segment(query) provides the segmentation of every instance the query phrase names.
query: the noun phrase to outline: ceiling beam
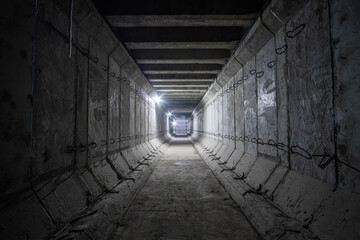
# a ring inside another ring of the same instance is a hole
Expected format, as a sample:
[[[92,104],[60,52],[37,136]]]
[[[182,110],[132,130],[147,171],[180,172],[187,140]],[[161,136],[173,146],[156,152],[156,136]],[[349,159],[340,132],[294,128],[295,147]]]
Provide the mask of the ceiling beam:
[[[165,92],[181,93],[186,92],[191,92],[197,94],[195,93],[199,93],[199,91],[202,91],[202,95],[203,94],[207,91],[205,90],[197,90],[181,89],[156,89],[156,91],[160,93]]]
[[[219,42],[236,41],[240,41],[246,32],[247,28],[241,27],[235,26],[237,27],[142,27],[132,28],[126,27],[118,28],[114,28],[122,42]]]
[[[233,26],[242,27],[249,27],[252,23],[257,13],[250,13],[252,14],[232,15],[119,15],[107,16],[108,21],[115,27],[210,27],[228,26],[235,27]]]
[[[155,71],[150,70],[148,71],[144,71],[142,72],[146,75],[155,74],[215,74],[215,75],[219,73],[221,71],[219,70],[153,70]]]
[[[185,84],[184,86],[176,87],[171,88],[173,89],[164,88],[154,87],[156,91],[207,91],[208,87],[187,87]]]
[[[200,102],[201,98],[197,97],[196,98],[186,97],[174,97],[172,98],[164,98],[163,101],[166,105],[171,104],[188,104],[193,103],[193,105],[196,101],[196,103]],[[184,102],[185,101],[187,102]]]
[[[151,85],[155,88],[162,88],[160,87],[164,88],[169,87],[167,88],[180,87],[185,87],[183,86],[190,87],[204,87],[208,88],[209,86],[209,84],[194,84],[183,82],[179,82],[181,83],[165,83],[157,84],[153,84]]]
[[[230,57],[230,51],[226,49],[134,49],[130,50],[130,54],[136,59],[140,58],[141,59],[213,59],[226,58]]]
[[[172,100],[170,99],[166,101],[167,104],[176,105],[194,104],[198,104],[199,102],[199,100],[184,99],[180,101],[176,100]]]
[[[179,106],[171,108],[169,106],[167,109],[172,111],[176,111],[176,113],[178,113],[191,114],[196,106],[196,105],[192,106]]]
[[[172,80],[181,79],[215,79],[216,75],[217,74],[153,74],[146,77],[151,81],[153,79],[174,79]]]
[[[168,107],[169,105],[174,106],[180,106],[193,105],[197,105],[199,102],[199,100],[182,100],[180,101],[176,100],[168,100],[167,103]]]
[[[175,84],[181,83],[186,84],[210,84],[212,83],[214,79],[149,79],[150,84],[151,83],[168,84],[176,83]]]
[[[187,100],[185,99],[180,101],[178,100],[167,100],[167,105],[170,106],[183,106],[192,105],[196,105],[198,104],[200,100]]]
[[[202,96],[203,95],[191,96],[184,96],[179,95],[175,96],[169,96],[165,97],[164,95],[163,100],[163,102],[164,100],[167,104],[169,99],[170,100],[176,101],[181,99],[182,100],[200,101],[200,100]],[[179,103],[181,103],[180,101]]]
[[[128,49],[227,49],[232,50],[237,45],[238,41],[227,41],[223,42],[126,42],[125,44]]]
[[[173,105],[177,105],[173,103],[177,102],[178,106],[180,103],[181,105],[184,104],[189,104],[192,103],[193,105],[195,101],[196,103],[200,102],[201,98],[193,98],[183,97],[180,97],[176,98],[171,98],[163,99],[163,100],[166,104],[167,105],[171,104]]]
[[[222,65],[218,64],[146,64],[144,65],[139,65],[141,70],[145,71],[160,70],[220,70],[222,69]]]
[[[160,59],[152,58],[154,59],[144,59],[140,57],[142,56],[138,56],[139,58],[135,61],[139,64],[225,64],[228,58],[205,59],[172,59],[168,58]]]
[[[204,95],[204,92],[183,92],[179,91],[177,92],[162,92],[161,95],[162,97],[177,96],[200,96]]]
[[[179,94],[175,95],[169,95],[163,96],[160,94],[161,95],[161,99],[163,99],[165,101],[170,99],[174,100],[175,99],[185,99],[194,100],[198,100],[200,101],[204,94],[203,92],[202,94],[188,95],[183,95]]]

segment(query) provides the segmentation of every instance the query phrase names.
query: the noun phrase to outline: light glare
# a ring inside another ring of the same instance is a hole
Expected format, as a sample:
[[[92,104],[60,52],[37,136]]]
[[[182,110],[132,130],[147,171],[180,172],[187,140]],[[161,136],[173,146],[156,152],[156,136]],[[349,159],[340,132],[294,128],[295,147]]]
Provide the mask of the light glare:
[[[155,102],[157,103],[161,101],[161,98],[159,96],[155,96],[154,99]]]

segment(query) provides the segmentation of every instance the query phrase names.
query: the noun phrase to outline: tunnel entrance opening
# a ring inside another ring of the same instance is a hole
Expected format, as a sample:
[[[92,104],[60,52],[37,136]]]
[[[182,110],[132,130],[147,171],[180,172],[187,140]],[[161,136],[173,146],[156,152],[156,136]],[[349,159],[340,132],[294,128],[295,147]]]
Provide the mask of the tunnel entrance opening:
[[[175,123],[173,134],[176,136],[186,136],[188,135],[190,131],[188,127],[189,127],[187,119],[180,119],[176,120],[176,125]]]
[[[183,137],[190,136],[191,131],[191,127],[189,119],[189,114],[183,113],[170,113],[172,114],[168,114],[169,120],[169,133],[174,137]]]

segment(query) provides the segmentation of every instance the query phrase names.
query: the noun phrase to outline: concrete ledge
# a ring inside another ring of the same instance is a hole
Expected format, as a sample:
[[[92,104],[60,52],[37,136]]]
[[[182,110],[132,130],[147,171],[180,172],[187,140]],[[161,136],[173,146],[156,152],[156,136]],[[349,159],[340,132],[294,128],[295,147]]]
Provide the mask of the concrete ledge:
[[[242,210],[255,228],[264,239],[318,239],[314,234],[304,227],[302,222],[288,215],[275,204],[268,199],[261,191],[261,188],[255,188],[250,185],[256,186],[259,184],[264,184],[272,172],[274,172],[276,165],[273,161],[261,158],[258,158],[247,153],[245,153],[237,164],[236,169],[240,173],[245,175],[240,175],[233,171],[222,171],[223,168],[213,161],[210,161],[203,157],[204,160],[235,201],[239,204]],[[237,159],[241,153],[236,151],[234,159]],[[262,175],[257,173],[262,170],[268,174]],[[198,148],[198,143],[194,145]]]
[[[262,187],[263,185],[269,177],[277,165],[278,163],[275,161],[270,160],[262,157],[258,157],[257,161],[255,162],[246,178],[246,181],[250,186],[254,188],[258,188],[261,184]]]
[[[263,157],[258,157],[235,150],[227,161],[227,165],[221,165],[202,154],[200,154],[204,160],[235,201],[240,205],[242,210],[259,233],[266,239],[320,239],[339,239],[345,235],[349,239],[359,239],[360,233],[357,227],[360,223],[359,217],[360,211],[360,195],[340,189],[334,192],[331,185],[279,165],[279,162]],[[212,139],[202,138],[192,143],[199,152],[201,143],[212,141]],[[233,171],[224,170],[236,167]],[[227,150],[221,151],[224,155]]]
[[[104,158],[103,160],[96,162],[90,165],[91,172],[92,172],[97,179],[100,184],[108,189],[110,189],[119,181],[118,177],[115,172],[111,169],[111,167]]]
[[[120,153],[116,153],[111,156],[109,156],[109,160],[110,160],[117,172],[118,172],[123,176],[125,176],[130,173],[130,170],[127,164],[123,158],[121,157]]]
[[[127,179],[117,181],[116,174],[109,165],[104,163],[97,165],[94,171],[98,180],[106,184],[107,189],[106,194],[99,198],[94,202],[81,214],[72,218],[72,220],[61,229],[60,229],[52,235],[55,239],[64,238],[89,239],[107,239],[115,228],[121,216],[129,206],[133,198],[143,185],[156,167],[158,161],[162,158],[162,154],[158,154],[153,160],[147,162],[148,165],[139,165],[135,168],[139,171],[130,171],[126,176]],[[137,149],[133,148],[126,152],[128,157],[131,157],[130,153],[139,150],[142,145],[139,145]],[[169,145],[165,143],[159,146],[164,152]],[[118,182],[110,188],[108,188],[114,181]],[[154,140],[153,138],[153,142],[159,142],[164,140]],[[130,160],[134,163],[135,159]],[[118,158],[119,162],[122,158]],[[102,231],[98,231],[98,229],[102,229]]]
[[[165,151],[168,146],[166,138],[152,140],[157,143],[159,148],[157,155],[150,160],[145,162],[149,164],[137,166],[137,171],[130,171],[129,166],[121,156],[120,152],[115,154],[109,155],[109,159],[104,159],[93,163],[88,167],[75,170],[71,170],[54,177],[50,180],[40,183],[23,194],[24,199],[19,203],[16,203],[11,207],[1,212],[0,223],[2,227],[1,236],[7,239],[21,239],[24,235],[24,231],[29,233],[29,239],[42,239],[50,236],[46,236],[51,232],[53,239],[69,238],[84,239],[106,239],[116,225],[116,221],[129,205],[133,197],[155,168],[157,163],[162,157],[160,150]],[[138,146],[139,154],[147,156],[147,151],[142,143]],[[100,236],[94,229],[104,229]],[[130,160],[135,163],[134,159]]]
[[[306,224],[311,220],[311,216],[314,212],[320,205],[324,199],[331,195],[332,191],[332,186],[321,181],[310,177],[306,175],[294,171],[290,171],[283,179],[281,183],[273,194],[274,198],[274,202],[279,205],[282,209],[290,215],[298,219]]]
[[[346,191],[347,190],[340,189],[325,198],[320,207],[312,214],[313,220],[309,226],[312,231],[316,232],[321,239],[343,239],[345,235],[347,239],[355,240],[360,238],[360,231],[358,226],[360,226],[360,222],[359,218],[360,214],[360,198],[359,194]]]
[[[5,239],[23,239],[23,232],[31,233],[30,237],[31,236],[46,236],[49,231],[53,230],[56,226],[51,220],[48,214],[41,205],[32,189],[24,193],[24,195],[26,198],[23,202],[15,207],[7,208],[2,211],[0,217],[0,225],[2,226],[1,235]],[[29,211],[30,208],[33,211]]]
[[[73,171],[69,171],[54,178],[50,181],[42,183],[34,187],[37,197],[42,200],[42,203],[45,207],[47,211],[51,216],[54,222],[58,225],[62,225],[71,219],[75,215],[79,213],[85,209],[88,200],[86,190],[80,182],[77,173]]]
[[[240,161],[236,166],[236,169],[233,171],[240,176],[245,175],[246,177],[257,159],[257,157],[248,153],[244,153]]]
[[[235,149],[235,150],[227,161],[226,167],[231,168],[236,167],[236,166],[241,160],[244,154],[244,152],[240,151]]]
[[[290,170],[286,167],[282,166],[277,166],[272,173],[269,178],[264,185],[263,188],[262,187],[264,193],[269,197],[271,197],[285,175]]]

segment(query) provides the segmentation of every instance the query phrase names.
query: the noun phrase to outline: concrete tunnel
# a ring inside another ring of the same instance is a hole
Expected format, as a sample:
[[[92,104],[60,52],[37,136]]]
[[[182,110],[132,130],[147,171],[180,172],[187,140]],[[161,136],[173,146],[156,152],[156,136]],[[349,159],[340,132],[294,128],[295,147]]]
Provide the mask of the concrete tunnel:
[[[0,239],[62,240],[79,239],[86,240],[147,239],[166,240],[189,239],[289,239],[360,240],[360,66],[360,2],[356,0],[267,0],[238,1],[234,0],[180,1],[21,0],[3,1],[0,11],[1,110],[0,213]]]

